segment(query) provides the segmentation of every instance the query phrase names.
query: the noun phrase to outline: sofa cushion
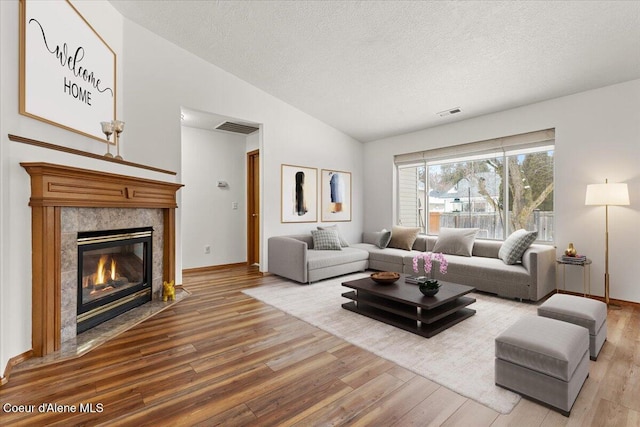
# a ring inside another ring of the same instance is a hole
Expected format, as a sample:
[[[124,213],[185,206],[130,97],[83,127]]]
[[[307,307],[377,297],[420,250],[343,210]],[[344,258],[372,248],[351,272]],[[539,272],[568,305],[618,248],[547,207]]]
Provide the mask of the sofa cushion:
[[[521,261],[522,256],[528,247],[534,242],[537,237],[537,231],[527,231],[523,229],[520,229],[515,231],[505,240],[500,249],[498,255],[500,259],[504,261],[505,264],[514,264]]]
[[[384,229],[382,231],[376,232],[363,232],[363,243],[372,244],[382,249],[387,247],[390,241],[391,237],[391,231]]]
[[[358,248],[348,247],[339,251],[333,250],[307,250],[307,264],[309,270],[315,270],[323,268],[329,268],[338,265],[346,264],[359,261],[367,260],[369,255],[366,251]]]
[[[396,264],[400,267],[403,265],[403,261],[404,257],[411,256],[411,257],[422,252],[411,250],[413,251],[407,251],[402,249],[392,248],[378,249],[380,248],[372,248],[369,252],[369,259],[375,261],[384,261],[384,262]]]
[[[339,230],[337,225],[332,225],[330,226],[318,226],[317,229],[320,230],[334,230],[337,232],[341,247],[348,247],[349,245],[348,241],[343,237]]]
[[[440,230],[437,240],[433,249],[433,252],[440,252],[445,254],[458,255],[469,257],[471,257],[475,239],[478,229],[476,228],[444,228],[443,226]]]
[[[505,282],[526,286],[530,281],[530,276],[526,269],[521,265],[507,265],[497,258],[471,257],[448,255],[446,257],[448,264],[448,273],[444,276],[439,275],[437,267],[435,270],[436,274],[443,280],[448,280],[446,276],[466,277],[470,279],[463,283],[473,283],[474,279]]]
[[[479,239],[475,239],[473,247],[472,256],[478,256],[498,259],[498,254],[503,242],[502,241]]]
[[[314,244],[314,249],[319,250],[340,250],[342,249],[338,234],[336,230],[312,230],[311,233],[313,238]]]
[[[422,230],[418,227],[413,227],[393,226],[391,233],[391,239],[387,247],[408,250],[406,251],[412,250],[414,242],[417,238],[419,233]]]

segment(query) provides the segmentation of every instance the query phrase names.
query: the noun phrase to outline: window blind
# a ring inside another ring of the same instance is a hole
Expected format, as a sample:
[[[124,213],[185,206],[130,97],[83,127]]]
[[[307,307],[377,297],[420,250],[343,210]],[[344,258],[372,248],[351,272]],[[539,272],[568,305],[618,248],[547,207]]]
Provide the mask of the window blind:
[[[518,151],[526,151],[535,148],[540,148],[546,146],[553,146],[555,142],[555,128],[537,131],[503,137],[433,149],[411,153],[402,154],[394,156],[394,161],[396,165],[419,162],[446,162],[447,159],[459,159],[462,157],[473,157],[498,153],[502,154],[507,152]]]

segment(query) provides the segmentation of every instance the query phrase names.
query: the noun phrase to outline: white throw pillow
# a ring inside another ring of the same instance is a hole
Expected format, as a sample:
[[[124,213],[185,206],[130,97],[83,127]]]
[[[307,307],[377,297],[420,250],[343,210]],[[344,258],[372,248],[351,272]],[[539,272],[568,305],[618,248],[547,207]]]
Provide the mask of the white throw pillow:
[[[436,242],[432,252],[436,253],[439,252],[447,254],[471,257],[475,238],[478,232],[479,228],[441,228]]]

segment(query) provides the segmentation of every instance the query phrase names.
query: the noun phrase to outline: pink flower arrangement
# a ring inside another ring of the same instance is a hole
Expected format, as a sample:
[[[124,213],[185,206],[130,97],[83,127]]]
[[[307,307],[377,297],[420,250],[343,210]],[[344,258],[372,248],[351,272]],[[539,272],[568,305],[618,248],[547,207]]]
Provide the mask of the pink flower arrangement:
[[[418,273],[419,269],[418,265],[421,258],[424,262],[424,269],[425,273],[429,274],[432,269],[432,264],[433,260],[439,261],[439,270],[442,275],[447,273],[448,262],[442,253],[425,252],[417,254],[413,259],[413,271]]]

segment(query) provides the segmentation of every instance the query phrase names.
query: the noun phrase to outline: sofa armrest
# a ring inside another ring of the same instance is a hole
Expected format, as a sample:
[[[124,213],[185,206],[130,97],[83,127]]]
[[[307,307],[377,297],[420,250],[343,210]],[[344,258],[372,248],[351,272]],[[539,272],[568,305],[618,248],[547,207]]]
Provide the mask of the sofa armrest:
[[[268,266],[269,272],[281,276],[303,283],[308,282],[307,259],[307,252],[308,246],[306,242],[291,237],[283,236],[277,236],[268,238]]]
[[[537,301],[556,290],[556,250],[554,246],[536,244],[538,245],[531,245],[524,253],[522,259],[522,263],[531,276],[531,284],[529,292],[529,296],[532,301]]]

